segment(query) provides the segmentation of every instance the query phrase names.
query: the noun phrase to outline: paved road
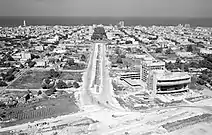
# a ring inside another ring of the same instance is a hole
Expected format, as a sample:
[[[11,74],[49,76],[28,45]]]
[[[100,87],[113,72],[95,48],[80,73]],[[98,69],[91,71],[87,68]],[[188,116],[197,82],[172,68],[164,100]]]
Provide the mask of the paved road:
[[[102,43],[95,43],[93,47],[93,51],[91,55],[87,70],[84,74],[83,79],[84,84],[83,85],[83,90],[81,94],[81,104],[85,106],[88,105],[97,105],[97,106],[106,108],[112,110],[116,110],[123,111],[123,109],[121,109],[118,107],[116,107],[111,93],[112,93],[112,85],[109,78],[109,72],[106,66],[106,52],[105,54],[106,48],[105,48],[106,46]],[[95,76],[100,76],[95,74],[97,57],[98,51],[100,51],[101,49],[100,56],[101,62],[99,68],[101,68],[100,78],[101,82],[100,89],[100,94],[96,94],[94,95],[92,91],[91,93],[91,90],[95,90],[91,88],[91,84],[92,84],[95,78]],[[98,45],[100,45],[100,50],[98,50]],[[108,103],[105,102],[108,101]]]
[[[122,134],[127,131],[129,134],[136,135],[139,133],[139,134],[143,133],[147,133],[151,131],[153,131],[159,127],[161,125],[166,123],[166,120],[162,122],[157,123],[159,124],[152,125],[148,125],[144,124],[149,120],[147,119],[146,119],[136,122],[136,120],[134,120],[134,124],[120,126],[117,128],[112,129],[106,133],[108,134],[106,135],[113,135]],[[158,111],[170,109],[177,108],[192,108],[190,109],[194,108],[203,109],[209,112],[210,113],[212,113],[212,106],[205,106],[195,105],[192,105],[188,106],[179,106],[167,107],[154,109],[150,109],[152,110],[148,112],[144,112],[147,113]],[[173,112],[173,116],[175,116],[174,114]],[[156,117],[156,115],[153,116]]]
[[[84,74],[83,77],[83,89],[81,95],[81,104],[84,105],[91,105],[92,103],[92,99],[90,90],[90,86],[92,82],[92,68],[94,63],[96,59],[94,56],[94,53],[96,53],[96,50],[95,45],[93,45],[93,49],[89,62],[87,70]]]
[[[141,43],[140,42],[140,46],[145,53],[151,57],[155,59],[155,57],[149,53],[146,47]],[[128,36],[135,36],[128,33],[125,31],[126,32]],[[140,39],[139,41],[141,42]],[[134,39],[136,39],[135,37]]]
[[[188,106],[184,105],[185,106],[172,106],[170,107],[156,108],[144,111],[141,112],[147,113],[156,111],[161,110],[163,110],[175,108],[197,108],[206,110],[210,112],[211,114],[212,112],[212,106],[198,105],[186,105]]]
[[[125,111],[124,109],[120,107],[120,106],[116,100],[116,99],[113,98],[113,89],[110,77],[109,76],[109,69],[106,67],[108,67],[107,63],[106,52],[106,45],[102,43],[100,44],[101,48],[101,54],[100,52],[101,56],[101,61],[100,65],[101,71],[100,69],[101,73],[100,80],[101,80],[100,91],[99,97],[98,98],[101,104],[113,110],[121,111]]]
[[[101,52],[102,58],[101,56],[102,60],[101,58],[102,64],[101,62],[102,66],[101,64],[102,71],[101,69],[102,73],[101,79],[102,83],[102,89],[100,94],[100,98],[102,102],[106,103],[107,100],[109,104],[113,104],[113,102],[111,92],[112,87],[110,81],[108,68],[106,68],[106,60],[105,56],[106,58],[105,49],[106,49],[104,44],[101,45],[102,50],[102,54]]]

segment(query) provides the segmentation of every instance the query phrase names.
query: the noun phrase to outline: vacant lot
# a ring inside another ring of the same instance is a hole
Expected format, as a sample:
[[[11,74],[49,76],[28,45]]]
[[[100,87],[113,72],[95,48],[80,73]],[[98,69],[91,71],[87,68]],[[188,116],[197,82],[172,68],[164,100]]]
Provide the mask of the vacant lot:
[[[9,86],[9,89],[40,89],[41,87],[42,80],[50,75],[49,71],[40,71],[34,70],[36,71],[28,71],[25,73],[18,79]],[[78,82],[80,82],[82,81],[81,77],[82,79],[82,73],[73,72],[69,73],[71,72],[65,72],[61,73],[59,77],[58,78],[58,79],[65,80],[74,80]]]
[[[59,79],[64,80],[74,80],[78,82],[82,82],[82,75],[84,74],[77,72],[70,72],[72,73],[68,72],[64,72],[60,75]]]
[[[75,113],[75,112],[79,111],[79,109],[77,105],[75,103],[75,98],[70,94],[66,94],[62,96],[54,99],[43,99],[37,102],[33,103],[31,103],[16,107],[12,108],[9,108],[4,110],[0,110],[0,116],[3,118],[5,122],[1,123],[0,126],[2,127],[6,127],[24,123],[36,121],[42,119],[48,118],[50,117],[54,117],[71,113]],[[7,120],[11,120],[12,119],[15,121],[7,122]]]
[[[41,88],[41,84],[43,79],[44,78],[49,76],[49,71],[28,71],[21,76],[23,77],[21,77],[13,83],[10,85],[9,89],[37,89]]]

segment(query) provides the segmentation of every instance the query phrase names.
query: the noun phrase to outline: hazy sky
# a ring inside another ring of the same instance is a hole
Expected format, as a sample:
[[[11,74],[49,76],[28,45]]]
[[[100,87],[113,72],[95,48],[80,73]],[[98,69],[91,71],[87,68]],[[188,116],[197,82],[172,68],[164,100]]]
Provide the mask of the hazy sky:
[[[169,16],[174,17],[212,17],[212,0],[0,0],[0,16],[129,16],[153,17],[157,16],[160,17],[165,17]]]

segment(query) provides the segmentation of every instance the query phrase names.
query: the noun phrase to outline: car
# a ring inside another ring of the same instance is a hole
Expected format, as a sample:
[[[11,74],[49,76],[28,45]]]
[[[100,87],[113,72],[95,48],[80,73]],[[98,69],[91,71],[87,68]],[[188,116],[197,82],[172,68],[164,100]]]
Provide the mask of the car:
[[[108,103],[110,102],[106,101],[107,104],[110,104]]]

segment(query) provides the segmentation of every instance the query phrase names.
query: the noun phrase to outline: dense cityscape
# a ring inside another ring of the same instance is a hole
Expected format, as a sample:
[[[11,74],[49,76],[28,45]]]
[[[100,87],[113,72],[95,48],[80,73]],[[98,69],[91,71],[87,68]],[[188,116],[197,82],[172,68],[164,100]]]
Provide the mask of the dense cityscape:
[[[174,135],[183,134],[203,134],[200,130],[204,127],[205,132],[210,132],[212,117],[211,111],[212,85],[212,28],[202,27],[191,27],[189,24],[173,26],[125,26],[125,22],[121,21],[115,25],[107,25],[97,24],[81,26],[30,26],[24,21],[22,26],[16,27],[0,27],[0,34],[0,126],[0,134],[35,135],[91,134],[99,135],[104,133],[108,135],[130,134],[135,135],[140,134],[145,135],[162,134],[170,134]]]

